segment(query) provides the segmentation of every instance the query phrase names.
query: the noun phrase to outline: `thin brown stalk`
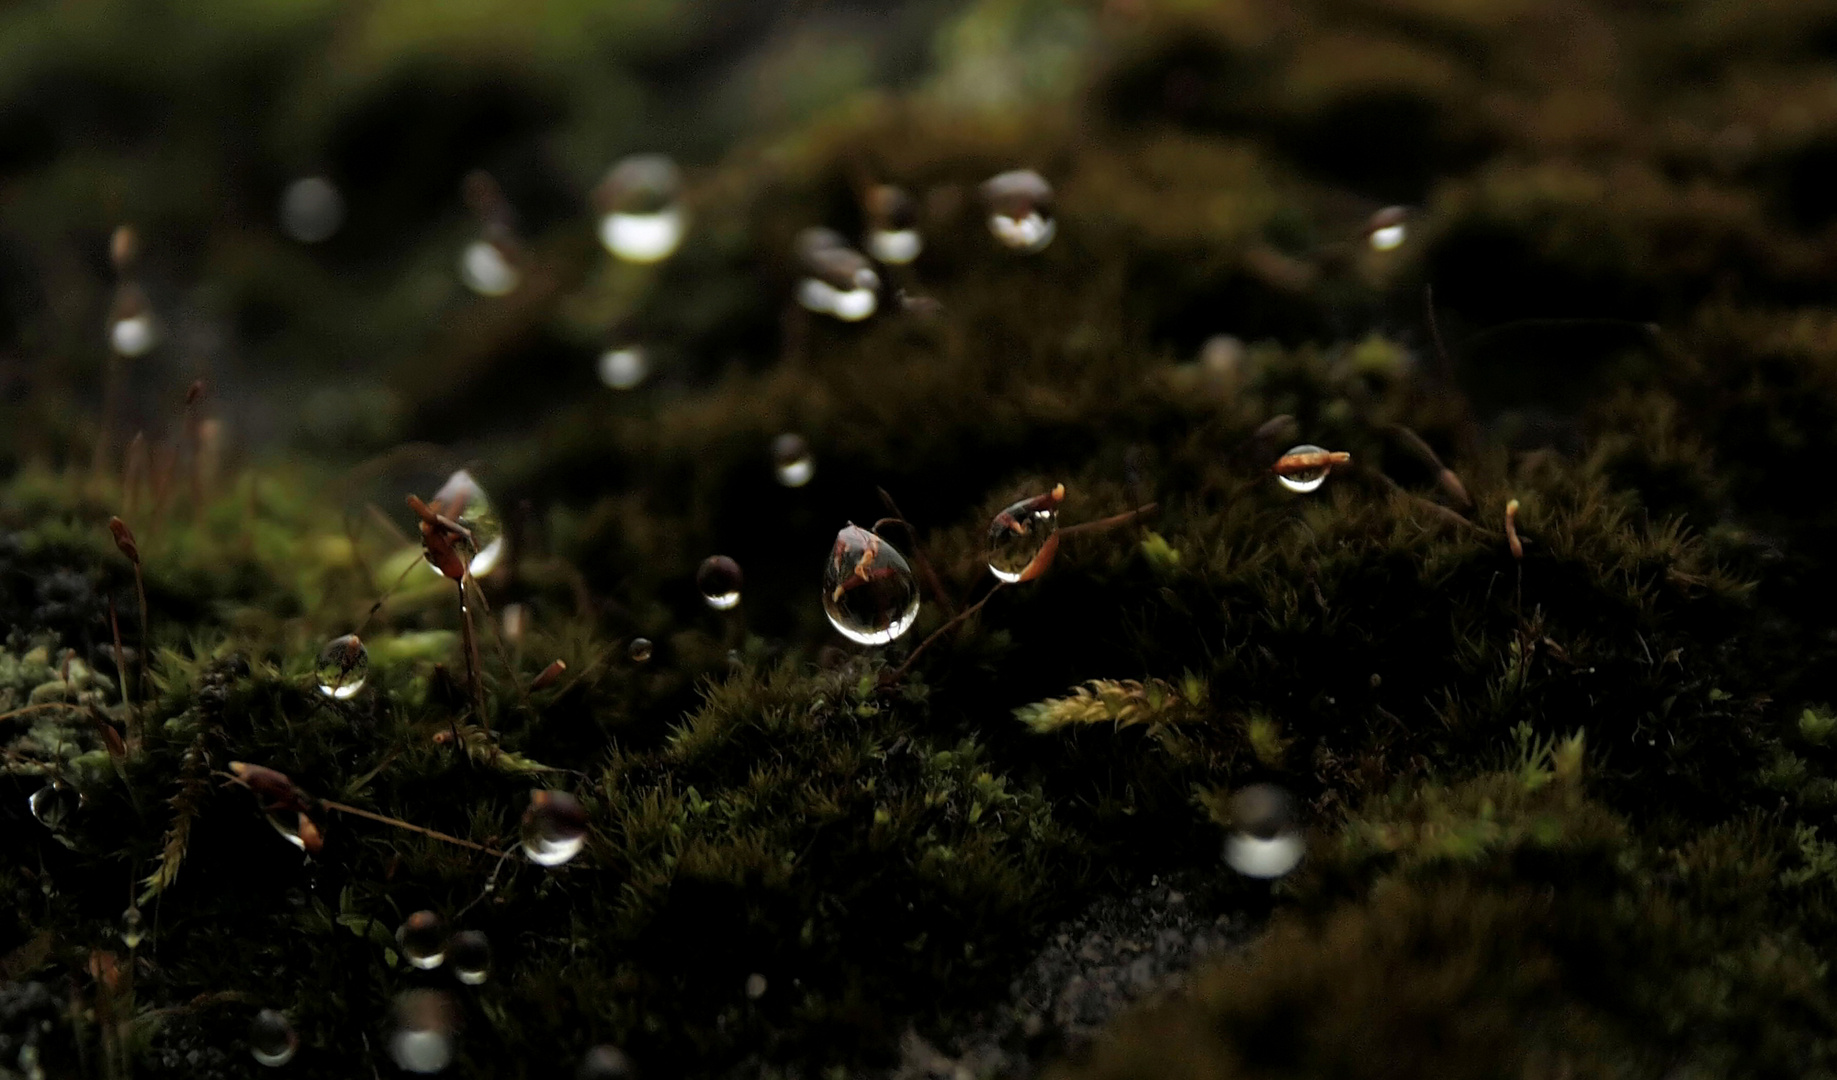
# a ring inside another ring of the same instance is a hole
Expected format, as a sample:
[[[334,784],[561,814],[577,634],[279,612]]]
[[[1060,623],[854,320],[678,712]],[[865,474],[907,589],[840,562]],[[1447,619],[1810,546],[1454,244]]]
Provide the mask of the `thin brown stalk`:
[[[482,852],[495,857],[504,857],[507,853],[481,844],[449,835],[392,817],[365,810],[342,803],[320,799],[319,805],[338,812],[352,815],[412,832],[443,842]]]
[[[875,489],[893,518],[881,520],[896,520],[907,532],[915,563],[921,576],[947,614],[954,617],[957,607],[954,597],[947,591],[926,555],[916,530],[905,517],[890,494],[883,487]],[[881,522],[877,522],[873,531],[877,531]]]
[[[1131,510],[1097,520],[1062,527],[1057,530],[1057,535],[1062,538],[1104,531],[1133,523],[1158,512],[1158,503],[1150,502]]]
[[[892,672],[881,679],[881,686],[890,686],[898,683],[928,647],[948,632],[981,610],[993,596],[1004,588],[1006,583],[998,582],[981,599],[947,621],[923,641],[910,653],[902,664]]]

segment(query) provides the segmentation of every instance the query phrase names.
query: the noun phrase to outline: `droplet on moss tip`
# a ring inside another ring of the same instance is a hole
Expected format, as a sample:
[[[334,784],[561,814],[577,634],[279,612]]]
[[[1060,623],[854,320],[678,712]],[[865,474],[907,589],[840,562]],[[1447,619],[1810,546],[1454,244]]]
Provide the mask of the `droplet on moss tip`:
[[[916,621],[920,607],[920,594],[912,570],[903,555],[886,540],[851,523],[838,532],[825,570],[822,591],[825,614],[836,630],[851,640],[863,645],[886,645],[904,634]]]
[[[333,639],[327,643],[320,653],[315,671],[319,691],[326,696],[339,700],[346,700],[354,696],[364,685],[369,667],[368,649],[356,634],[348,634]]]
[[[452,473],[427,505],[429,510],[456,523],[469,533],[470,540],[457,543],[467,557],[466,570],[475,578],[484,578],[496,567],[503,551],[503,528],[491,499],[468,471],[463,469]],[[430,558],[427,565],[436,573],[444,573]]]
[[[1017,501],[1000,511],[992,520],[987,533],[989,569],[999,581],[1010,584],[1032,579],[1044,571],[1056,549],[1057,511],[1064,495],[1063,485],[1059,485],[1047,494]]]
[[[1333,454],[1318,446],[1308,444],[1291,447],[1276,464],[1277,481],[1287,490],[1298,493],[1310,493],[1321,487],[1331,471]]]

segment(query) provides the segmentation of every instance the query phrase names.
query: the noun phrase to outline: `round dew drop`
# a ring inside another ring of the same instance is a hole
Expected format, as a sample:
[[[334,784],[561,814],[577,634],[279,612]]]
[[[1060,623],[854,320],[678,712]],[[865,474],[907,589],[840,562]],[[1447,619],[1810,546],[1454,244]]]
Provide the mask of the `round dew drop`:
[[[562,865],[574,858],[583,848],[587,832],[587,817],[585,811],[574,797],[564,792],[553,790],[538,790],[532,792],[529,806],[523,816],[521,824],[521,844],[524,852],[531,862],[544,866]]]
[[[634,663],[643,664],[649,662],[653,654],[654,646],[650,639],[639,637],[633,639],[628,648],[628,656]]]
[[[125,945],[130,949],[136,949],[146,937],[143,917],[137,906],[130,906],[123,914],[121,937]]]
[[[288,185],[283,194],[280,205],[281,228],[291,239],[304,244],[315,244],[330,238],[342,226],[345,215],[344,199],[336,187],[325,177],[314,176],[299,179]]]
[[[453,1038],[458,1012],[450,996],[446,992],[422,989],[409,991],[397,997],[395,1007],[395,1024],[388,1045],[389,1054],[397,1067],[407,1072],[426,1074],[441,1072],[450,1064],[453,1056]]]
[[[33,816],[49,830],[58,831],[80,807],[81,797],[75,789],[67,785],[53,782],[38,789],[28,797],[28,807]]]
[[[813,455],[805,439],[800,435],[792,433],[778,435],[773,441],[772,450],[776,478],[781,485],[790,488],[803,487],[813,477],[815,464]]]
[[[875,534],[852,524],[838,531],[823,577],[823,601],[826,615],[836,630],[851,640],[863,645],[886,645],[904,634],[916,621],[920,607],[919,587],[908,563],[898,550]]]
[[[1234,870],[1248,877],[1271,879],[1283,876],[1299,864],[1305,852],[1305,845],[1298,824],[1292,797],[1282,788],[1269,784],[1256,784],[1237,793],[1230,802],[1234,830],[1225,843],[1225,860]]]
[[[447,947],[445,925],[439,915],[428,909],[411,914],[397,931],[396,938],[401,954],[410,965],[425,970],[437,968],[445,961]]]
[[[496,244],[482,239],[470,243],[463,251],[460,264],[460,276],[467,287],[477,294],[487,297],[502,297],[514,292],[520,284],[521,275],[506,253]]]
[[[1330,466],[1324,463],[1318,467],[1277,475],[1278,482],[1287,490],[1298,493],[1310,493],[1321,487],[1330,472]],[[1329,453],[1319,446],[1305,444],[1292,447],[1282,456],[1287,457],[1309,454],[1325,455]]]
[[[491,965],[491,951],[488,938],[482,931],[468,930],[454,935],[448,944],[447,957],[457,979],[465,985],[478,985],[484,983],[489,976]]]
[[[1056,221],[1052,213],[1054,194],[1052,187],[1042,176],[1031,170],[1015,170],[999,174],[984,182],[981,188],[982,197],[989,210],[988,224],[991,232],[1005,247],[1023,254],[1034,254],[1048,246],[1056,234]]]
[[[705,602],[713,609],[723,611],[733,609],[740,601],[743,580],[740,566],[732,559],[725,556],[709,556],[699,567],[696,577],[696,584]]]
[[[265,1066],[276,1067],[287,1064],[294,1057],[298,1047],[298,1038],[291,1024],[281,1012],[273,1009],[262,1009],[251,1022],[248,1038],[252,1055],[257,1062]]]
[[[150,350],[157,341],[158,334],[151,315],[142,313],[115,320],[110,327],[110,344],[114,351],[123,357],[132,358],[141,356]]]
[[[647,378],[650,367],[648,356],[642,348],[635,346],[627,346],[607,350],[601,356],[598,363],[599,379],[609,388],[623,390],[635,388]]]
[[[357,635],[351,634],[331,639],[320,653],[315,671],[319,690],[324,695],[339,700],[345,700],[354,696],[364,685],[369,667],[367,648]]]
[[[689,218],[681,200],[682,179],[680,170],[670,157],[659,154],[633,154],[619,160],[596,189],[593,197],[600,211],[599,238],[604,247],[619,260],[636,264],[652,264],[668,258],[678,250],[686,232]]]

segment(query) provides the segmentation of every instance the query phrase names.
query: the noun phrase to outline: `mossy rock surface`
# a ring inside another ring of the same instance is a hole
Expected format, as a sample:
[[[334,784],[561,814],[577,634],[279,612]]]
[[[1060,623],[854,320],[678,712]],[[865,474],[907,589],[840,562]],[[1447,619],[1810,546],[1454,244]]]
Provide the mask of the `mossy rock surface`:
[[[755,74],[644,116],[720,108],[748,78],[789,80],[820,103],[690,147],[690,241],[658,267],[611,264],[592,245],[585,164],[668,126],[610,129],[606,111],[699,41],[671,4],[519,15],[499,29],[379,12],[328,38],[339,6],[248,11],[239,41],[135,21],[79,29],[36,10],[8,12],[7,132],[88,132],[0,156],[6,370],[7,477],[0,495],[0,1076],[247,1076],[249,1020],[278,1008],[300,1037],[295,1076],[388,1074],[391,1004],[414,989],[450,993],[460,1020],[451,1075],[564,1076],[593,1045],[619,1045],[644,1075],[829,1077],[1039,1065],[1051,1076],[1827,1077],[1837,1070],[1836,638],[1830,628],[1837,359],[1829,4],[1136,3],[983,5],[908,18],[941,27],[929,73],[868,94],[819,47],[768,44]],[[1144,928],[1214,927],[1231,948],[1184,975],[1148,963],[1136,1007],[1112,1023],[1009,1004],[1058,978],[1054,935],[1178,893]],[[859,235],[863,185],[883,180],[916,194],[926,249],[911,267],[884,267],[880,311],[847,325],[795,307],[794,237],[811,224]],[[888,648],[855,647],[831,631],[818,588],[838,528],[879,524],[916,566],[924,603],[914,628]],[[464,465],[492,493],[506,554],[468,593],[422,566],[417,521],[403,505]],[[522,212],[525,286],[497,301],[459,296],[450,265],[473,229],[452,191],[471,165],[491,167]],[[142,364],[104,356],[105,228],[129,212],[143,224],[141,275],[171,337]],[[1277,883],[1241,877],[1222,860],[1234,793],[1263,782],[1295,794],[1307,857]],[[1060,545],[1042,577],[991,591],[985,548],[998,511],[1064,483]],[[355,196],[348,236],[310,251],[271,235],[268,188],[325,160]],[[1053,181],[1058,234],[1033,256],[994,243],[975,185],[1019,165]],[[477,987],[406,963],[395,928],[421,909],[490,937],[494,969]],[[518,853],[520,821],[536,788],[575,794],[590,822],[581,854],[547,869]],[[321,694],[313,672],[326,641],[356,630],[369,649],[364,687],[345,699]],[[46,104],[100,66],[130,140]],[[1315,492],[1286,491],[1271,464],[1297,443],[1351,454]],[[652,379],[633,391],[599,386],[593,360],[614,339],[651,347]],[[383,178],[351,168],[406,129],[427,136],[415,170]],[[694,577],[715,553],[744,568],[740,606],[711,611]],[[816,468],[803,487],[773,481],[772,439],[803,434]],[[252,40],[274,58],[351,60],[348,81],[250,61]],[[278,769],[304,794],[249,791],[232,762]],[[1371,244],[1373,213],[1406,205],[1401,246]],[[226,114],[184,87],[258,87]],[[215,125],[265,133],[240,165]],[[174,46],[116,63],[135,33]],[[472,110],[426,130],[429,101]],[[132,530],[137,567],[109,533],[112,515]]]

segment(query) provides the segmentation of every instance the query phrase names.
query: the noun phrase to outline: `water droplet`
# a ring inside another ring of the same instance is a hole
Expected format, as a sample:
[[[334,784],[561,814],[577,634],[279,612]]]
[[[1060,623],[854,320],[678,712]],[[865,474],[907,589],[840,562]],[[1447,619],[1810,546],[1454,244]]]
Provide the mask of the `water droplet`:
[[[1234,830],[1226,842],[1225,859],[1231,867],[1244,876],[1268,879],[1284,876],[1302,860],[1305,846],[1297,821],[1292,797],[1282,788],[1269,784],[1257,784],[1240,791],[1232,798],[1230,806]]]
[[[640,637],[632,639],[627,653],[632,661],[639,664],[647,663],[652,658],[654,647],[652,641],[646,638]]]
[[[1329,452],[1320,447],[1309,444],[1293,446],[1283,455],[1283,459],[1300,459],[1296,467],[1287,468],[1277,473],[1277,478],[1283,487],[1297,493],[1309,493],[1321,487],[1331,470]],[[1310,464],[1314,455],[1320,455],[1318,465]]]
[[[468,930],[454,934],[448,946],[448,957],[458,981],[467,985],[480,985],[488,979],[491,965],[491,951],[488,939],[482,931]]]
[[[424,910],[412,913],[397,931],[396,939],[402,955],[412,966],[422,969],[432,969],[441,965],[446,959],[446,933],[443,920],[433,911]]]
[[[880,280],[864,255],[849,247],[841,235],[827,228],[809,228],[798,234],[795,249],[801,268],[806,275],[798,284],[797,301],[808,310],[850,322],[864,320],[877,309]]]
[[[322,838],[316,825],[305,813],[283,810],[267,815],[268,823],[287,841],[303,851],[316,852],[322,844]]]
[[[709,557],[702,562],[696,574],[696,584],[708,606],[716,610],[729,610],[739,604],[743,580],[740,566],[732,558],[717,555]]]
[[[324,695],[340,700],[346,700],[355,695],[364,685],[369,666],[369,659],[366,647],[357,635],[349,634],[335,638],[328,642],[319,655],[316,670],[319,691]]]
[[[345,215],[344,199],[336,187],[325,177],[314,176],[294,180],[284,191],[280,205],[280,220],[283,231],[293,240],[306,244],[320,243],[334,235],[343,223]]]
[[[1006,584],[1036,578],[1049,565],[1057,546],[1057,510],[1064,496],[1064,485],[1057,485],[1052,492],[1013,503],[993,517],[988,532],[988,565],[995,577]]]
[[[150,314],[142,313],[115,320],[110,327],[110,343],[113,350],[121,356],[131,358],[141,356],[150,350],[157,340],[157,331]]]
[[[503,636],[507,642],[513,645],[520,643],[523,637],[529,620],[528,607],[521,603],[511,603],[504,606],[500,619]]]
[[[583,1057],[576,1074],[576,1080],[632,1080],[636,1075],[636,1070],[628,1055],[618,1048],[608,1045],[599,1045],[590,1049]]]
[[[744,991],[748,1000],[757,1000],[763,996],[767,989],[767,980],[765,976],[756,972],[748,975],[745,984]]]
[[[598,362],[598,375],[603,384],[611,388],[622,390],[634,388],[642,383],[648,375],[650,366],[648,356],[644,349],[636,345],[605,350]]]
[[[33,816],[52,832],[60,831],[81,805],[81,797],[74,787],[55,782],[41,787],[29,796],[28,805]]]
[[[1037,253],[1049,245],[1056,234],[1056,220],[1053,215],[1054,194],[1051,185],[1036,172],[1029,170],[1014,170],[999,174],[983,183],[981,193],[989,211],[988,225],[992,233],[1004,246],[1023,254]]]
[[[1374,251],[1385,252],[1394,250],[1401,246],[1407,238],[1406,223],[1408,215],[1407,207],[1391,206],[1378,211],[1368,222],[1366,228],[1368,243]]]
[[[771,447],[777,480],[783,486],[793,488],[801,487],[808,483],[814,474],[814,458],[806,440],[800,434],[786,433],[776,437]]]
[[[291,1024],[281,1012],[273,1009],[262,1009],[251,1022],[248,1036],[252,1055],[257,1062],[265,1066],[276,1067],[287,1064],[295,1056],[298,1046],[298,1038]]]
[[[420,989],[406,992],[398,996],[395,1003],[395,1023],[388,1045],[390,1056],[397,1066],[404,1071],[425,1074],[438,1073],[450,1065],[453,1055],[453,1039],[459,1013],[451,997],[443,991]]]
[[[465,469],[451,475],[427,505],[431,510],[459,524],[471,534],[471,557],[467,568],[474,578],[483,578],[495,568],[503,551],[503,532],[501,523],[488,496]],[[437,574],[441,572],[430,560],[427,565]]]
[[[487,297],[501,297],[516,291],[522,276],[508,253],[498,244],[482,238],[469,244],[462,253],[460,271],[463,282],[474,292]]]
[[[891,185],[879,185],[871,190],[866,201],[867,230],[865,242],[869,254],[881,262],[891,265],[903,265],[911,262],[922,252],[923,240],[917,229],[917,206],[911,196],[901,188]]]
[[[145,938],[144,920],[138,906],[130,905],[124,912],[122,920],[121,938],[129,949],[136,949]]]
[[[680,199],[681,172],[670,158],[656,154],[635,154],[620,160],[595,191],[595,200],[601,212],[599,233],[602,244],[616,257],[631,263],[648,264],[666,259],[679,248],[689,220]]]
[[[884,645],[900,637],[913,625],[919,612],[920,598],[916,580],[905,558],[892,545],[875,534],[850,523],[837,534],[823,579],[823,601],[827,618],[840,633],[859,644]]]
[[[585,843],[588,822],[586,812],[573,796],[557,790],[538,790],[532,792],[529,806],[522,818],[521,841],[524,852],[530,861],[542,866],[554,866],[566,863],[578,854]]]

